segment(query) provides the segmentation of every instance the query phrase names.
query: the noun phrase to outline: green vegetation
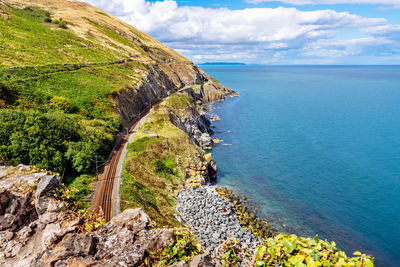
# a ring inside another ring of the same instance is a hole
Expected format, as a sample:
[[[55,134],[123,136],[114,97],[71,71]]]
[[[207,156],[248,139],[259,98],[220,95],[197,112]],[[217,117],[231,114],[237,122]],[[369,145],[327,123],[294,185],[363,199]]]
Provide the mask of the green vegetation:
[[[187,96],[179,94],[174,94],[167,98],[165,104],[167,106],[174,109],[185,109],[189,108],[189,104],[193,102],[193,99]]]
[[[172,158],[166,158],[162,159],[158,159],[154,161],[153,160],[153,165],[155,168],[156,173],[158,176],[166,178],[167,180],[171,180],[176,173],[175,174],[176,165],[175,160]]]
[[[64,113],[68,113],[71,112],[73,108],[71,103],[69,99],[65,97],[55,96],[50,100],[50,102],[49,104],[51,109],[57,110]]]
[[[119,34],[114,30],[107,27],[99,24],[99,23],[88,18],[85,18],[88,23],[95,27],[102,33],[112,40],[117,44],[122,44],[138,51],[143,55],[147,55],[147,53],[136,43],[132,40],[124,36]]]
[[[59,28],[67,29],[67,26],[68,22],[64,20],[61,18],[57,20],[52,20],[53,25],[54,24],[57,24]]]
[[[68,187],[71,189],[74,188],[78,190],[77,195],[79,199],[84,202],[84,206],[85,208],[89,208],[90,204],[90,200],[89,199],[85,199],[86,196],[93,192],[93,187],[92,185],[95,180],[94,176],[88,175],[80,175],[70,183]]]
[[[0,27],[2,35],[0,39],[0,47],[3,51],[0,55],[0,61],[2,66],[30,65],[63,63],[70,63],[107,62],[126,57],[122,53],[100,46],[96,43],[82,38],[70,31],[65,29],[51,27],[43,22],[49,19],[48,12],[39,9],[39,8],[11,9],[0,6],[0,8],[10,16],[8,20],[0,20]]]
[[[44,22],[52,22],[52,20],[49,12],[41,9],[37,7],[30,6],[22,9],[15,9],[15,11],[14,12],[20,16],[29,20],[30,20],[41,23]]]
[[[116,135],[121,128],[121,121],[114,111],[113,103],[108,99],[117,91],[129,85],[140,83],[142,77],[135,73],[137,69],[146,70],[146,66],[133,62],[115,62],[116,59],[125,57],[121,53],[102,47],[91,41],[82,38],[68,30],[53,28],[50,23],[65,29],[68,23],[62,19],[52,20],[50,13],[37,7],[28,7],[21,9],[13,9],[0,5],[0,9],[9,15],[9,19],[0,21],[1,34],[0,47],[3,51],[0,55],[0,132],[0,158],[12,164],[27,164],[61,173],[70,178],[85,174],[94,174],[94,156],[105,159],[114,143]],[[65,179],[69,183],[75,179]]]
[[[176,203],[175,198],[177,193],[183,186],[187,175],[185,169],[201,152],[200,150],[184,132],[172,124],[170,120],[170,115],[185,111],[180,108],[185,105],[190,106],[184,103],[193,103],[193,99],[187,97],[179,94],[170,96],[153,111],[149,115],[145,123],[141,126],[136,134],[134,139],[128,146],[128,153],[123,172],[121,191],[121,209],[138,207],[142,207],[150,217],[160,225],[180,225],[174,216]],[[148,133],[157,133],[159,137],[148,137]],[[173,102],[182,103],[176,106],[171,104],[171,98]]]
[[[264,245],[257,248],[256,262],[256,266],[328,266],[333,266],[337,267],[342,266],[356,266],[369,267],[373,266],[373,258],[359,252],[355,252],[356,257],[347,257],[345,253],[337,249],[335,243],[319,240],[317,236],[312,239],[308,238],[298,237],[294,235],[284,235],[280,234],[273,238],[269,238]]]
[[[150,146],[159,142],[163,139],[161,138],[148,137],[145,137],[138,139],[128,145],[128,150],[134,152],[138,153],[143,152]]]
[[[70,219],[78,219],[78,228],[80,232],[90,232],[94,231],[98,229],[106,223],[105,219],[103,214],[96,214],[89,210],[89,206],[90,202],[82,198],[86,192],[82,191],[78,188],[87,187],[88,183],[93,180],[89,177],[80,177],[80,182],[73,186],[68,187],[64,184],[61,184],[59,188],[51,191],[48,194],[61,201],[65,204],[64,211],[69,215]],[[79,186],[77,188],[74,186]]]
[[[90,172],[94,164],[93,159],[96,154],[102,155],[106,155],[114,142],[114,136],[117,130],[110,127],[106,122],[99,120],[86,120],[79,116],[71,114],[66,114],[58,111],[42,113],[34,111],[24,111],[12,109],[0,109],[0,157],[5,160],[14,165],[21,163],[29,165],[35,165],[41,168],[71,175],[86,173]]]
[[[195,244],[194,238],[191,232],[185,229],[174,229],[175,241],[168,246],[162,254],[163,257],[160,263],[162,265],[170,265],[174,263],[179,262],[183,260],[187,263],[196,255],[200,254],[202,250],[199,243]]]
[[[220,262],[222,265],[228,267],[233,266],[237,266],[237,265],[239,261],[239,255],[242,256],[241,254],[243,254],[242,249],[238,240],[234,238],[231,238],[227,240],[219,247],[223,250],[219,250]]]
[[[174,234],[175,240],[169,244],[165,250],[161,252],[155,251],[150,253],[150,254],[144,261],[146,266],[155,266],[153,265],[162,266],[167,266],[182,261],[189,263],[194,257],[202,252],[202,248],[200,244],[195,240],[195,236],[187,229],[174,229]]]

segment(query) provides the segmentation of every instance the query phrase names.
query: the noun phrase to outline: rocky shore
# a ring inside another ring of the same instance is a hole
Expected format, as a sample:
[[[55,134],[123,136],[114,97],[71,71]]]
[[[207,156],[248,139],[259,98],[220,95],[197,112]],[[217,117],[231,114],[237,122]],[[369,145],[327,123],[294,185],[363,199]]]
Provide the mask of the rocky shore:
[[[250,229],[244,229],[241,225],[239,220],[235,213],[234,207],[230,202],[219,195],[214,186],[206,185],[200,188],[191,188],[187,190],[182,190],[177,197],[178,203],[177,210],[181,216],[182,222],[189,226],[199,239],[203,247],[207,249],[214,257],[216,248],[225,241],[230,238],[236,238],[242,244],[243,248],[247,248],[251,252],[261,243],[259,239],[253,235]]]

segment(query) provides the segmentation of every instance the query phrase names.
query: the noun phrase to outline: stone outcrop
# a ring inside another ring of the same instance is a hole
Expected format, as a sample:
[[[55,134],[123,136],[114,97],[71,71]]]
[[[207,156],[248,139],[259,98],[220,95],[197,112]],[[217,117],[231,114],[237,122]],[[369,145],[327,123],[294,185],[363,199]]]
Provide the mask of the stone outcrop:
[[[102,227],[97,232],[85,233],[80,231],[81,219],[75,219],[62,212],[63,203],[51,197],[47,196],[46,192],[54,189],[59,185],[58,176],[34,171],[30,167],[20,166],[18,167],[0,167],[0,173],[4,174],[0,181],[0,200],[1,204],[0,217],[0,266],[116,266],[138,266],[142,264],[145,257],[150,253],[156,251],[161,253],[175,238],[173,229],[164,228],[160,229],[149,229],[150,217],[141,209],[127,209]],[[47,200],[44,210],[41,202]],[[21,192],[20,188],[24,188],[25,192]],[[37,188],[35,193],[33,187]]]
[[[36,210],[39,215],[45,213],[52,203],[51,199],[46,196],[46,194],[50,191],[58,188],[60,183],[57,175],[48,175],[41,178],[41,179],[37,186],[35,196]]]

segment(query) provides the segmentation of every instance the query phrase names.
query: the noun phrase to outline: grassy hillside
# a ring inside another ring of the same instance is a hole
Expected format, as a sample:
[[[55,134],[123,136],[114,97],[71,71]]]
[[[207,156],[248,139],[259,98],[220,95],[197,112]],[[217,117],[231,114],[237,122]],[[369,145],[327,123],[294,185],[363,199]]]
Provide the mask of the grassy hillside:
[[[155,67],[166,74],[176,87],[180,87],[184,84],[176,72],[192,72],[193,64],[183,57],[146,34],[103,12],[87,4],[74,1],[46,0],[32,1],[0,1],[0,159],[13,164],[21,163],[34,165],[73,177],[87,173],[93,173],[95,154],[105,161],[114,143],[117,134],[122,128],[121,120],[116,111],[116,105],[113,95],[127,88],[136,88],[146,80],[146,75]]]
[[[169,97],[154,109],[149,115],[145,122],[138,130],[133,140],[128,146],[128,154],[123,170],[121,192],[121,210],[141,206],[151,218],[155,220],[161,225],[179,225],[174,216],[176,203],[176,195],[185,183],[187,174],[184,168],[200,158],[204,158],[204,153],[190,138],[187,134],[171,123],[170,118],[171,114],[179,114],[183,112],[188,112],[190,108],[195,106],[194,100],[184,95],[176,94]],[[150,137],[147,135],[157,133],[158,138]]]

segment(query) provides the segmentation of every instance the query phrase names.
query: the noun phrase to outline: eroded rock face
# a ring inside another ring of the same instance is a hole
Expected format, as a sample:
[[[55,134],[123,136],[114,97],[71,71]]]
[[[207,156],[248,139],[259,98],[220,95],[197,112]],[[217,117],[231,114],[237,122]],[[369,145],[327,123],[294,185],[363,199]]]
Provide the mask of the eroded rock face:
[[[44,214],[49,208],[55,209],[57,208],[51,205],[55,204],[45,195],[50,191],[58,188],[60,183],[57,175],[47,175],[40,179],[40,180],[37,186],[35,196],[36,210],[39,215]]]
[[[22,175],[18,169],[16,174],[4,176],[0,181],[5,188],[0,187],[0,201],[1,205],[0,216],[0,266],[137,266],[142,264],[147,254],[154,251],[162,252],[175,238],[173,229],[149,229],[150,217],[141,209],[129,209],[118,215],[96,232],[92,233],[82,233],[78,230],[81,223],[80,218],[72,219],[60,210],[64,204],[51,197],[47,196],[47,192],[56,188],[59,184],[57,176],[29,174],[30,178]],[[39,177],[33,185],[37,184],[37,192],[33,191],[32,185],[29,191],[27,181],[32,182],[34,177]],[[22,186],[26,191],[22,194],[17,187]]]
[[[54,199],[46,196],[46,192],[51,189],[55,189],[58,184],[58,176],[48,176],[43,172],[37,172],[33,167],[20,165],[16,167],[10,167],[2,166],[0,171],[5,174],[0,181],[0,201],[2,204],[0,214],[0,266],[35,266],[39,262],[44,250],[56,242],[66,234],[70,232],[76,231],[76,226],[63,225],[65,216],[59,212],[61,203]],[[47,202],[45,212],[40,214],[36,211],[41,209],[38,205],[43,205],[43,201]],[[35,195],[33,188],[35,185],[40,189]]]
[[[139,209],[128,209],[116,216],[112,219],[113,223],[121,227],[126,227],[131,230],[144,229],[148,224],[150,222],[150,218],[142,209],[138,208]]]

